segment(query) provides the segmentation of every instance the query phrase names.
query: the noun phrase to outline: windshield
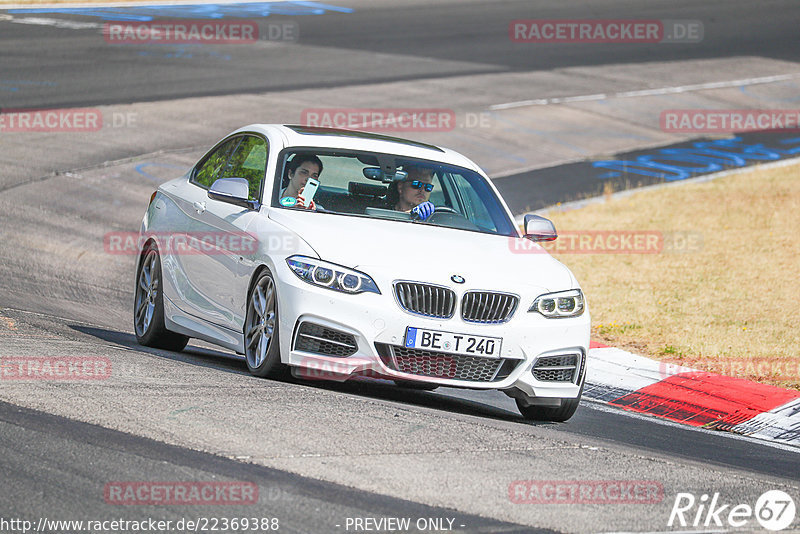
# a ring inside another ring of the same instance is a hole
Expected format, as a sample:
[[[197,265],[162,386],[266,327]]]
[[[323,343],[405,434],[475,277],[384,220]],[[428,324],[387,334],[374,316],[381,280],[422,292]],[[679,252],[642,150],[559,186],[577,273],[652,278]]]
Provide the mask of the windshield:
[[[277,184],[272,199],[272,206],[287,209],[307,209],[313,199],[312,211],[369,218],[396,220],[400,222],[432,225],[507,236],[518,236],[516,227],[485,178],[473,171],[452,165],[385,154],[342,152],[319,150],[295,150],[283,152],[279,167],[282,178]],[[427,202],[433,205],[433,212],[422,219],[414,208]],[[312,199],[305,198],[315,188],[314,179],[318,180],[319,185]]]

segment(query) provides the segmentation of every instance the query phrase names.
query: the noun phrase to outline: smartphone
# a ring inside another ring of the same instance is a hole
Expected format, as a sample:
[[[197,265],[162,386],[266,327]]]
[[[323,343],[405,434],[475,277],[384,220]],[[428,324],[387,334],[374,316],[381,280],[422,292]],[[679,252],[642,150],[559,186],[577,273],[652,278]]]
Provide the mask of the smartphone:
[[[306,205],[310,204],[314,197],[321,182],[313,178],[309,178],[306,184],[303,189],[302,196],[304,198]]]

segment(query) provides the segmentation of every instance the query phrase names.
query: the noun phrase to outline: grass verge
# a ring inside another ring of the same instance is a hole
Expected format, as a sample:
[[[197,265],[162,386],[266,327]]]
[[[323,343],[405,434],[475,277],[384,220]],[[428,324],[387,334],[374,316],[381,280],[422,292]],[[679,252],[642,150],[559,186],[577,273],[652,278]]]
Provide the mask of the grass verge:
[[[569,211],[552,211],[546,214],[564,236],[590,234],[590,249],[552,246],[553,255],[572,269],[585,291],[592,315],[593,339],[667,362],[800,390],[800,282],[800,164],[774,169],[756,169],[708,182],[650,190]],[[663,248],[654,253],[608,253],[608,248],[616,243],[607,236],[632,233],[647,236],[661,235]]]

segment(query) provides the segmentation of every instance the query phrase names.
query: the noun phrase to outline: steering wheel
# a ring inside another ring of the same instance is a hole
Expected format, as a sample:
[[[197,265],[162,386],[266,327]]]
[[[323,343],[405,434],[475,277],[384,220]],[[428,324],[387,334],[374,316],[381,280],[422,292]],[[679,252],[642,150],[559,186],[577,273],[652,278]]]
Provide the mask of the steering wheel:
[[[462,217],[464,216],[452,208],[445,206],[435,206],[435,210],[426,221],[430,221],[430,219],[441,213],[442,214],[447,213]],[[416,215],[412,211],[412,219],[417,219]]]
[[[450,207],[446,206],[435,206],[435,210],[434,215],[439,212],[446,213],[450,213],[458,215],[462,215],[454,209]]]
[[[479,230],[479,227],[476,225],[465,216],[452,208],[445,206],[440,207],[436,207],[435,212],[425,221],[448,227],[472,230]]]

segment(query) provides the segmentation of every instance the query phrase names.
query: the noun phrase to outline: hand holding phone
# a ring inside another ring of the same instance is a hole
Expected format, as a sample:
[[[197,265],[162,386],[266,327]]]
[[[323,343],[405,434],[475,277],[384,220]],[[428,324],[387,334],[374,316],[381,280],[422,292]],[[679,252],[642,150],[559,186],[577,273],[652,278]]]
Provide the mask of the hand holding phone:
[[[305,201],[306,205],[310,205],[313,200],[319,186],[320,182],[313,178],[308,178],[306,185],[301,189],[300,193]]]

